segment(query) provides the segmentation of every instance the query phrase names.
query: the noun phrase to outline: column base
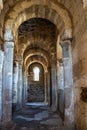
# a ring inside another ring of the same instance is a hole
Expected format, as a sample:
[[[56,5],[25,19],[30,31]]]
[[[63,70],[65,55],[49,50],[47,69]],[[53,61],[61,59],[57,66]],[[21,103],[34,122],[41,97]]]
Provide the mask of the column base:
[[[57,110],[56,106],[52,105],[50,109],[51,109],[52,112],[56,112]]]
[[[64,125],[71,130],[75,130],[75,123],[73,114],[70,108],[66,108],[68,109],[65,109],[65,113],[64,117],[65,115],[64,120]]]
[[[18,111],[22,110],[23,106],[21,107],[17,105],[16,108],[16,110],[14,111]]]
[[[10,122],[4,122],[0,123],[0,130],[14,130],[15,128],[15,123],[14,125],[13,121],[8,121]]]
[[[66,122],[64,122],[64,126],[69,130],[76,130],[76,128],[75,123],[68,123],[68,124],[67,126]]]

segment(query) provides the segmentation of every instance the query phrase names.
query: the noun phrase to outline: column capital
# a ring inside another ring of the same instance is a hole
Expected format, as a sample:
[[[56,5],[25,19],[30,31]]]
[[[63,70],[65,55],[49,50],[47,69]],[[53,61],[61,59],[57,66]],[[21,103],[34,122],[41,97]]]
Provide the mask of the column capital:
[[[23,65],[23,60],[21,59],[19,59],[18,62],[20,65]]]
[[[45,73],[48,73],[47,67],[45,70]]]
[[[56,60],[58,61],[56,62],[63,63],[63,59],[61,58],[60,58]]]
[[[51,54],[51,58],[54,59],[56,58],[56,52],[52,52]]]
[[[23,60],[22,56],[16,55],[14,61],[14,62],[18,62],[19,64],[23,64]]]
[[[14,42],[12,41],[6,41],[5,44],[5,48],[14,48]]]
[[[2,55],[4,55],[4,50],[3,52],[0,48],[0,55],[4,56]]]
[[[56,57],[56,52],[52,52],[51,55],[51,62],[52,64],[50,65],[56,65],[57,55]]]
[[[18,61],[16,60],[15,59],[13,64],[15,68],[16,67],[18,66]]]
[[[71,45],[72,41],[72,39],[63,39],[60,43],[60,44],[63,48],[64,46]]]

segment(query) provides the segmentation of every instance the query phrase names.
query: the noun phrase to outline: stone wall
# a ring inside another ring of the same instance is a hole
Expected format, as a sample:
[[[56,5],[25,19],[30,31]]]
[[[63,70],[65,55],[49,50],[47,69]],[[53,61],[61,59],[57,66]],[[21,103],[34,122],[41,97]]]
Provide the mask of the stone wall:
[[[40,84],[38,83],[36,83],[32,82],[34,83],[29,85],[28,94],[28,102],[44,102],[45,98],[44,100],[45,96],[44,86],[40,86]]]
[[[28,101],[31,102],[44,102],[45,100],[45,93],[44,78],[44,72],[42,66],[40,64],[36,63],[37,64],[32,64],[29,69],[29,78],[28,82],[29,80],[28,94]],[[34,81],[34,76],[33,69],[36,65],[37,66],[40,68],[39,81]]]
[[[32,18],[34,16],[27,13],[21,13],[24,11],[29,12],[29,11],[26,10],[31,6],[27,6],[30,5],[41,4],[37,7],[39,8],[33,8],[33,10],[37,9],[38,10],[34,13],[31,12],[33,11],[30,11],[31,14],[34,14],[35,18],[37,16],[49,19],[51,21],[56,25],[60,27],[59,28],[59,32],[64,26],[59,26],[59,25],[59,23],[65,23],[61,25],[67,25],[66,27],[70,27],[68,25],[71,24],[67,22],[72,22],[73,37],[72,44],[73,68],[73,72],[74,84],[74,89],[75,107],[75,120],[76,126],[78,130],[87,130],[87,100],[86,102],[87,96],[87,78],[86,80],[87,74],[87,14],[86,7],[87,9],[87,4],[86,0],[50,0],[52,1],[48,0],[43,2],[39,0],[33,0],[33,1],[29,3],[29,0],[27,1],[21,1],[7,0],[4,4],[3,10],[1,12],[2,6],[2,0],[0,0],[1,4],[0,11],[1,11],[0,18],[0,41],[1,43],[6,40],[2,40],[3,38],[3,32],[5,32],[4,28],[5,28],[3,24],[11,25],[12,28],[13,26],[14,32],[17,32],[17,30],[16,30],[19,24],[23,21],[28,19],[25,17]],[[37,89],[38,84],[36,84],[32,81],[31,83],[29,80],[30,86],[32,86],[32,82],[36,87]],[[47,7],[43,8],[41,7],[41,5],[45,5]],[[57,15],[59,14],[61,17],[61,18]],[[10,26],[6,26],[7,29]],[[55,14],[54,16],[54,11],[56,11]],[[41,86],[40,83],[39,86]],[[34,87],[33,85],[32,89]],[[36,88],[35,92],[37,90]],[[20,8],[19,6],[20,4]],[[20,15],[20,19],[19,17]],[[69,20],[70,17],[70,21]]]
[[[76,126],[78,130],[86,130],[87,128],[87,100],[86,102],[87,96],[87,30],[86,32],[87,28],[87,21],[86,17],[81,17],[81,21],[77,24],[75,25],[73,41],[72,45],[72,49],[73,63],[73,70],[74,86],[74,92],[75,96],[74,94],[75,100],[75,116]],[[87,13],[85,10],[84,14],[86,14]],[[84,99],[85,97],[85,101]]]

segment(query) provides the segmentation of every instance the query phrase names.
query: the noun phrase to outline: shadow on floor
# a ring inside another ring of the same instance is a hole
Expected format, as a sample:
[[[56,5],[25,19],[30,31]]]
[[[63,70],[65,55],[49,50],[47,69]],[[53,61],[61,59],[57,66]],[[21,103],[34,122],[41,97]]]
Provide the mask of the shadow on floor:
[[[59,115],[55,112],[50,111],[50,110],[47,104],[45,103],[27,103],[25,107],[21,110],[14,113],[13,115],[14,127],[12,128],[8,127],[10,128],[5,128],[1,130],[70,130],[68,129],[63,126],[63,122]]]

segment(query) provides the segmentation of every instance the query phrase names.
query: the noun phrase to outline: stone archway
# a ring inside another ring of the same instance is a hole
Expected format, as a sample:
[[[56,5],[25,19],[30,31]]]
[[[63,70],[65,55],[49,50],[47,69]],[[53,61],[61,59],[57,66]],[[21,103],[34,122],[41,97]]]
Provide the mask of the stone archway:
[[[34,63],[30,65],[28,69],[28,78],[29,82],[28,95],[28,102],[44,102],[45,100],[45,92],[44,77],[44,71],[43,67],[39,64],[38,63]],[[36,76],[39,76],[38,80],[36,81],[34,77],[35,75],[34,76],[34,71],[35,67],[38,67],[39,69],[39,73],[36,72]]]
[[[11,13],[13,14],[14,14],[14,12],[15,12],[14,19],[13,16],[12,19],[7,19],[5,23],[5,30],[6,28],[4,38],[5,38],[5,42],[9,42],[14,40],[13,35],[16,39],[15,35],[17,31],[19,25],[23,22],[31,18],[37,17],[38,18],[37,14],[34,14],[36,15],[32,17],[32,13],[33,14],[32,12],[28,18],[27,15],[29,15],[25,12],[23,12],[29,8],[30,9],[33,5],[35,10],[37,6],[38,8],[39,9],[40,9],[40,5],[42,5],[42,3],[41,2],[37,4],[35,6],[35,3],[38,3],[37,2],[36,0],[34,4],[33,2],[27,2],[21,3],[21,5],[23,8],[23,10],[19,9],[21,10],[18,12],[17,12],[13,11],[10,13],[10,12],[9,10],[8,16],[10,16],[11,17]],[[61,40],[64,40],[68,38],[71,38],[72,37],[72,33],[71,28],[72,28],[71,19],[69,15],[69,13],[66,9],[59,5],[57,6],[51,2],[47,2],[51,5],[50,14],[49,12],[50,19],[49,17],[50,21],[52,21],[55,25],[55,21],[58,21],[56,20],[52,20],[53,13],[52,12],[56,12],[60,15],[62,20],[62,23],[64,23],[64,26],[62,27],[65,27],[62,33],[64,32],[63,39]],[[55,111],[57,108],[57,93],[56,89],[57,91],[56,84],[56,53],[55,49],[56,47],[56,43],[54,43],[56,42],[52,43],[48,46],[49,48],[48,50],[50,54],[51,62],[51,71],[52,88],[52,109]],[[20,69],[20,75],[22,75],[23,60],[23,53],[22,54],[20,58],[20,54],[19,57],[18,57],[20,61],[21,61],[19,71]],[[32,60],[32,57],[38,57],[36,56],[41,54],[39,53],[32,54],[30,54]],[[21,77],[19,81],[20,81],[19,87],[20,85],[20,89],[21,91],[22,83],[22,76]],[[19,15],[20,15],[21,11],[23,14],[23,18],[25,19],[20,19]],[[17,23],[18,22],[20,22],[16,25],[18,26],[14,26],[15,19],[16,20],[18,19]],[[21,49],[20,53],[21,52],[24,52],[26,48],[25,44],[24,47],[25,49]],[[13,8],[15,9],[18,5],[15,5]],[[48,4],[43,2],[46,7],[47,5]],[[38,16],[39,14],[42,19],[40,12],[39,11]],[[57,22],[56,24],[56,28],[58,28]],[[46,60],[46,67],[47,65],[48,67],[48,64]],[[15,27],[13,32],[12,27]],[[46,59],[47,61],[47,59],[44,55],[45,61]],[[17,53],[20,50],[17,48],[18,49]],[[27,61],[27,65],[29,64]],[[55,17],[56,15],[56,13],[55,13]],[[50,43],[50,42],[51,41],[47,42]],[[24,3],[24,8],[23,6]],[[46,16],[45,17],[47,20]],[[37,46],[36,42],[35,43]],[[43,44],[42,45],[44,48]],[[42,56],[43,58],[43,55],[41,55]],[[29,57],[28,55],[27,57]],[[32,41],[31,42],[32,44]],[[18,48],[18,45],[17,46]],[[40,56],[39,57],[40,59]],[[22,92],[21,93],[22,95]],[[22,99],[21,100],[22,102]],[[20,103],[21,105],[21,102]]]

